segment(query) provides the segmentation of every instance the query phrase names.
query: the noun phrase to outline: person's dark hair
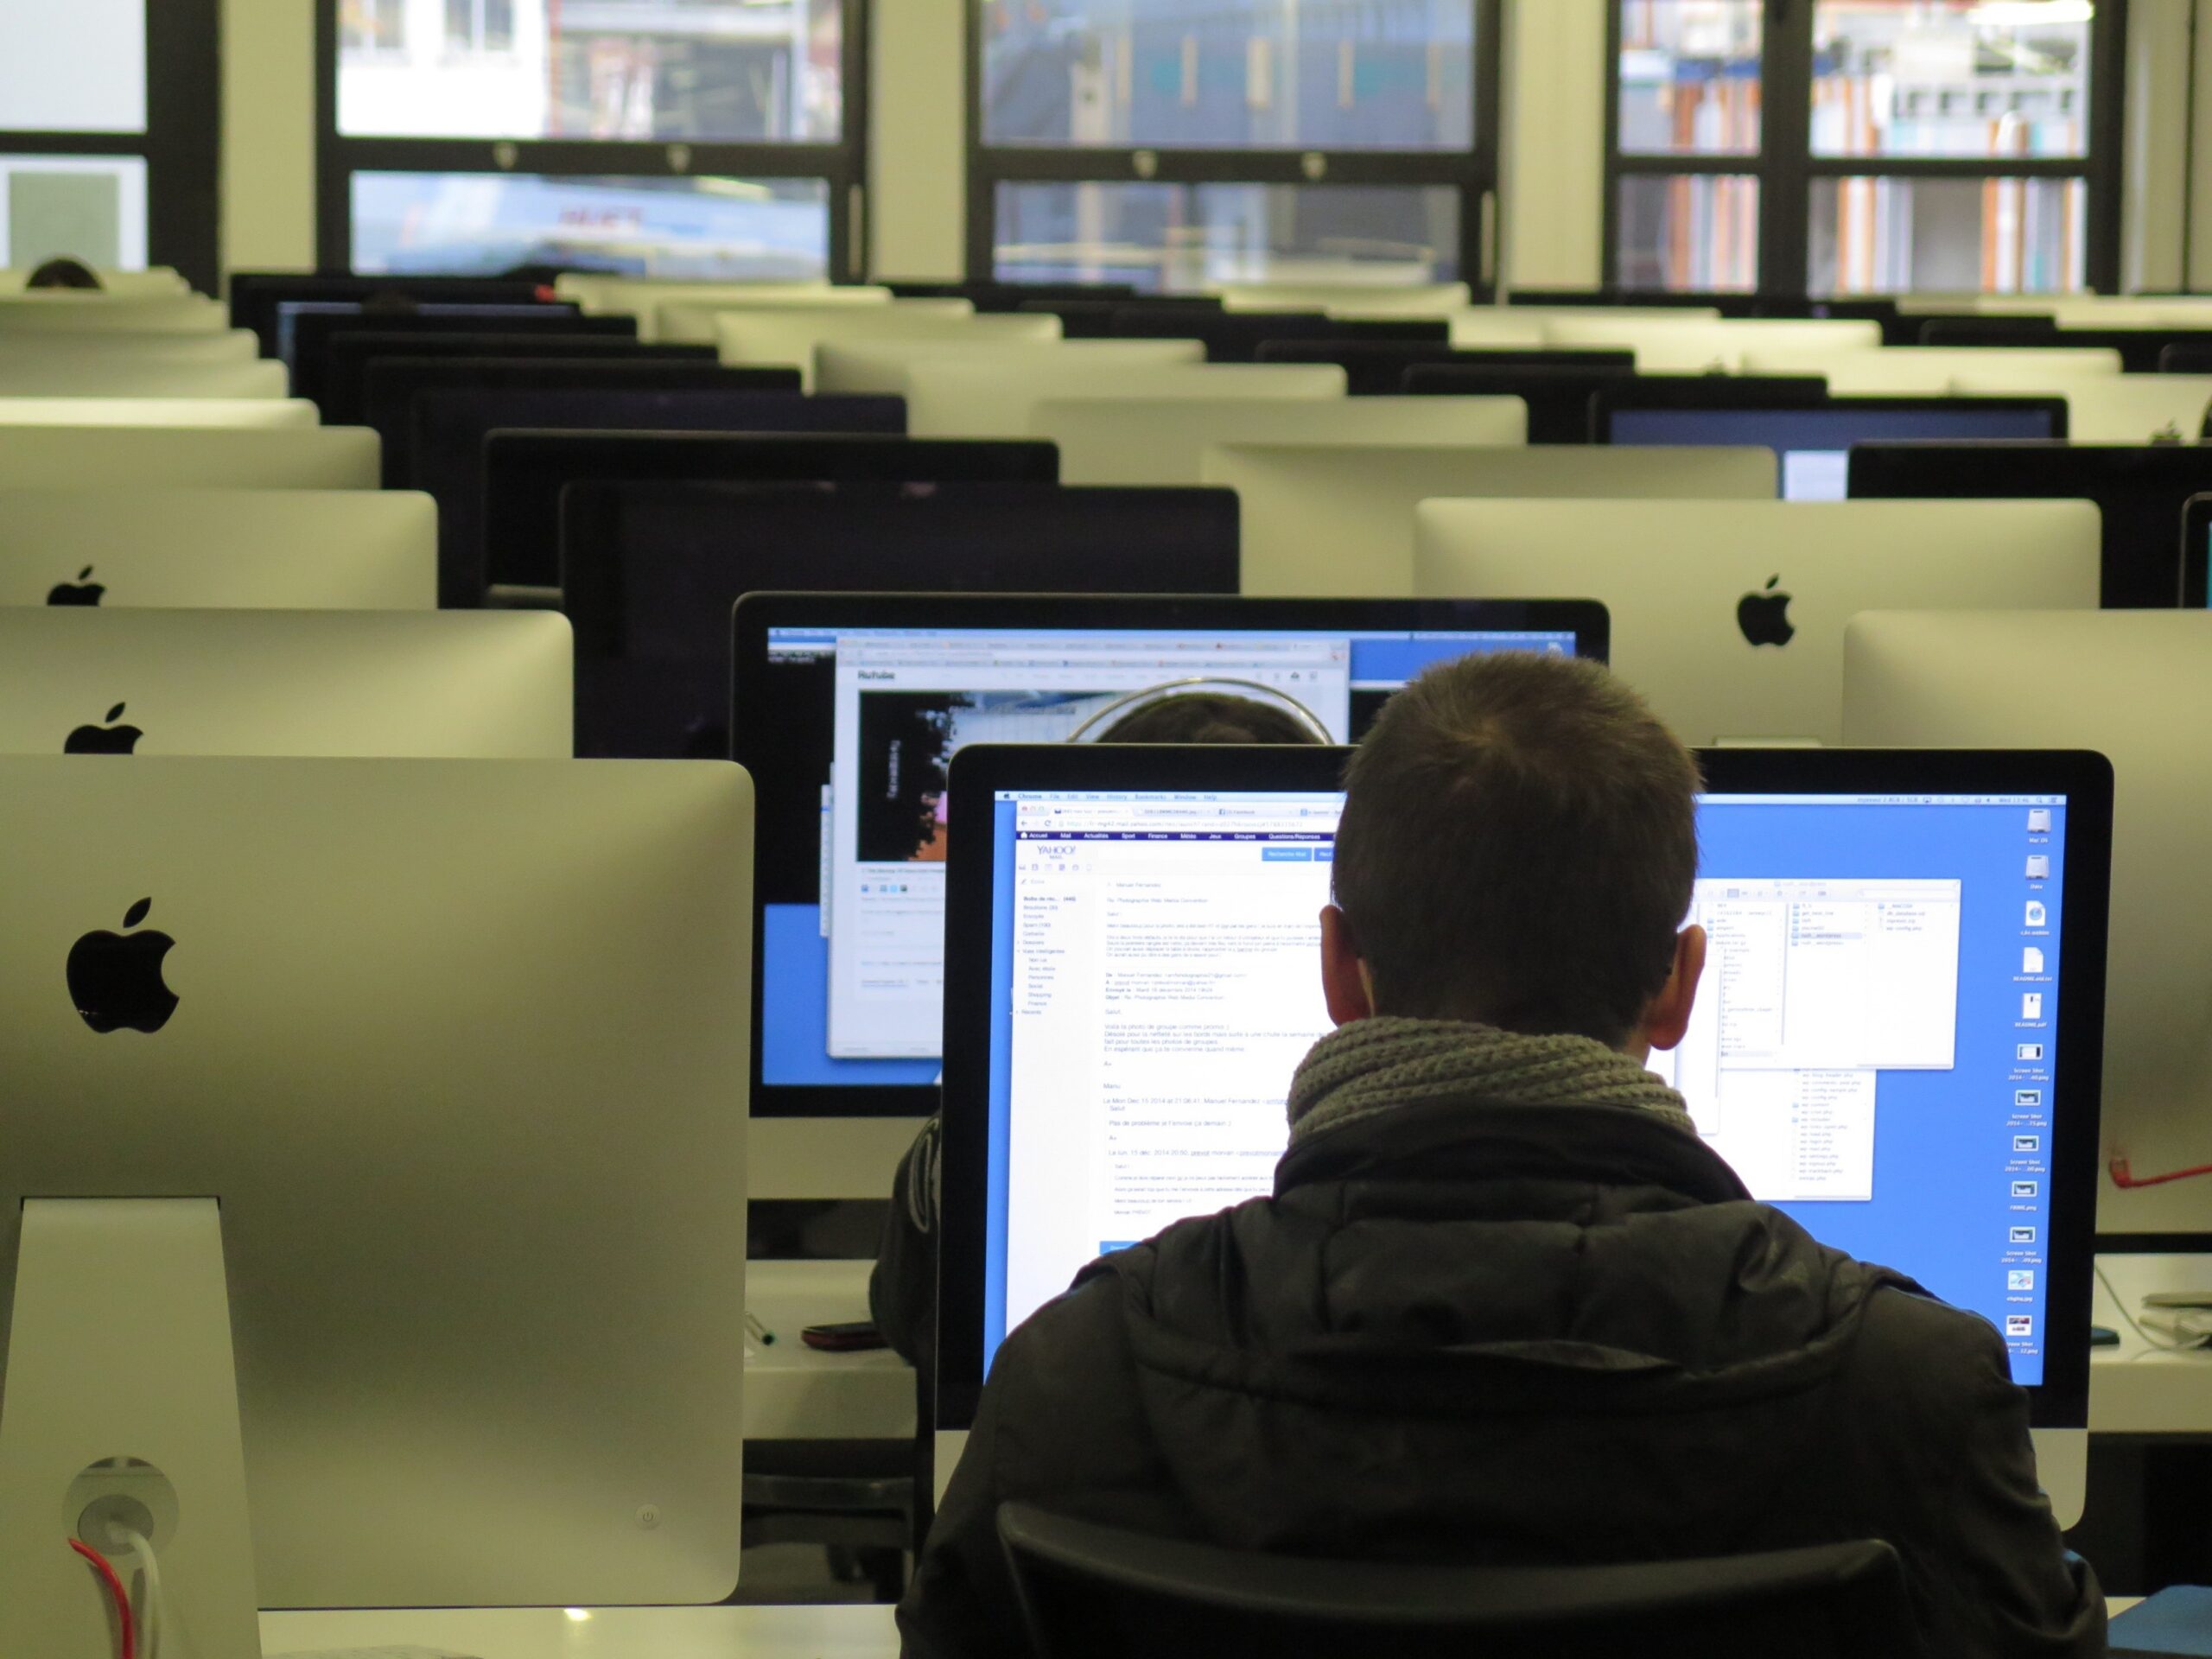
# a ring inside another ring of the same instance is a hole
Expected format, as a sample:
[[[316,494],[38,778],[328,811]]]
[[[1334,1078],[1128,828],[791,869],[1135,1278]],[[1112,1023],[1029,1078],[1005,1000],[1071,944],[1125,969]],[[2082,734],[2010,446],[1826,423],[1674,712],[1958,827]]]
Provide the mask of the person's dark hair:
[[[1137,745],[1313,745],[1315,734],[1287,711],[1256,700],[1222,693],[1196,692],[1171,696],[1131,711],[1099,734],[1101,743]]]
[[[30,289],[101,289],[103,285],[97,274],[84,262],[70,257],[56,257],[45,261],[30,272],[26,287]]]
[[[1433,668],[1392,698],[1351,762],[1333,868],[1334,892],[1368,972],[1377,1014],[1471,1020],[1526,1034],[1580,1034],[1615,1046],[1628,1037],[1670,974],[1675,937],[1692,900],[1697,864],[1695,760],[1632,690],[1594,662],[1513,653],[1462,658]]]

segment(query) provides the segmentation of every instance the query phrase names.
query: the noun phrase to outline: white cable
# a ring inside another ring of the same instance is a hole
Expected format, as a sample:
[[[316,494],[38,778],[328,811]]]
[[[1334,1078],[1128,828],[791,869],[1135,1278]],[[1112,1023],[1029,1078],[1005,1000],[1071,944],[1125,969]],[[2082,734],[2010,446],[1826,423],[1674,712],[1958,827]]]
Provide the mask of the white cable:
[[[111,1536],[125,1546],[136,1560],[141,1580],[143,1604],[136,1616],[139,1636],[138,1650],[142,1659],[158,1659],[162,1628],[162,1595],[158,1560],[149,1538],[131,1529],[111,1523]]]

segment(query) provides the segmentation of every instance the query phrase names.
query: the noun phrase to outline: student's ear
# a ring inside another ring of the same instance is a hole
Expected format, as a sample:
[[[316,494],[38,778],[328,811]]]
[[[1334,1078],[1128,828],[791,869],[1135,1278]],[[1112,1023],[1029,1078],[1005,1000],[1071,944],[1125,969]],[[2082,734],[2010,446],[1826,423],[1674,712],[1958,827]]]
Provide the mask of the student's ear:
[[[1334,1024],[1340,1027],[1372,1016],[1374,1010],[1366,974],[1347,918],[1341,909],[1332,904],[1321,912],[1321,976],[1327,1010]]]
[[[1678,1046],[1687,1035],[1707,954],[1707,936],[1702,926],[1692,925],[1677,936],[1673,967],[1667,982],[1646,1010],[1643,1025],[1643,1036],[1651,1050],[1669,1051]]]

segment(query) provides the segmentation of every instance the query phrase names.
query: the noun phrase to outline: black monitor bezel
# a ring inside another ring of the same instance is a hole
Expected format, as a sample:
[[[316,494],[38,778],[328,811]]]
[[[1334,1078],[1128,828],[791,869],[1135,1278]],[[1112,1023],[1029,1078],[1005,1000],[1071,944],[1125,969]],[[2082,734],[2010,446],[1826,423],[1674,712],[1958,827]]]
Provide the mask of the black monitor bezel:
[[[2067,945],[2061,957],[2043,1383],[2027,1390],[2034,1427],[2077,1430],[2088,1425],[2094,1246],[2098,1183],[2112,824],[2113,769],[2104,756],[2086,751],[1716,749],[1699,752],[1708,793],[2054,794],[2068,798],[2068,845],[2063,881]],[[990,900],[995,881],[995,836],[956,838],[947,875],[944,1053],[936,1395],[939,1430],[971,1428],[982,1391],[992,951]],[[1237,789],[1301,791],[1338,790],[1349,749],[1219,749],[987,746],[962,750],[950,770],[954,821],[985,822],[1001,789]]]
[[[1095,626],[1198,632],[1236,626],[1254,630],[1343,627],[1349,606],[1360,607],[1359,627],[1444,632],[1502,630],[1573,631],[1580,655],[1604,663],[1610,651],[1610,615],[1600,602],[1583,600],[1381,599],[1264,598],[1229,595],[1135,594],[812,593],[784,591],[747,594],[734,607],[732,621],[732,756],[755,771],[774,747],[773,721],[745,716],[766,706],[769,632],[779,627],[1025,628]],[[760,1033],[764,1016],[764,906],[755,886],[751,1110],[760,1116],[925,1116],[935,1106],[932,1086],[776,1086],[763,1082]]]
[[[2036,412],[2050,417],[2049,441],[2064,441],[2070,436],[2070,407],[2064,396],[1964,396],[1891,394],[1862,395],[1827,393],[1799,402],[1762,394],[1741,402],[1728,396],[1723,385],[1685,397],[1672,389],[1683,384],[1661,378],[1646,377],[1600,389],[1593,402],[1595,442],[1606,445],[1614,444],[1613,416],[1622,410],[1743,410],[1748,412],[1841,410],[1874,415],[1891,410],[1917,412]],[[1897,439],[1897,442],[1936,441]]]

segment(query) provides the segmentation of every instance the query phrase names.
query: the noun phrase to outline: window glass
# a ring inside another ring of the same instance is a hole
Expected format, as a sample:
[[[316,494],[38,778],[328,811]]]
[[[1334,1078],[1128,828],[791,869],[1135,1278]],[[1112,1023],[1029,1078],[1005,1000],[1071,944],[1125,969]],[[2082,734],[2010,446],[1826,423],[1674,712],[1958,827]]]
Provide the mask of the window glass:
[[[1474,142],[1474,0],[986,0],[982,10],[984,142],[988,144],[1129,148],[1283,148],[1332,149],[1465,149]]]
[[[418,172],[357,172],[352,178],[353,263],[359,271],[492,274],[522,264],[552,264],[644,276],[720,280],[826,281],[829,267],[830,191],[824,181],[577,177]]]
[[[338,128],[344,136],[834,143],[842,134],[842,0],[342,0]]]
[[[1761,143],[1763,0],[1620,0],[1618,149],[1625,154],[1754,154]]]
[[[1821,0],[1815,10],[1815,57],[1811,137],[1815,154],[1955,157],[2082,156],[2088,144],[2090,38],[2095,7],[2083,0]]]
[[[0,129],[29,132],[142,132],[146,125],[145,0],[0,0]]]
[[[1619,180],[1617,283],[1626,290],[1749,291],[1758,286],[1760,182],[1756,176],[1636,175]]]
[[[79,156],[0,154],[0,269],[33,267],[55,256],[74,257],[101,270],[144,270],[148,263],[146,162],[136,156]]]
[[[2056,293],[2086,287],[2088,187],[2081,179],[1914,179],[1859,177],[1813,181],[1809,257],[1811,291],[1816,294],[1929,292]]]
[[[1300,187],[1243,184],[1180,185],[1086,182],[1002,184],[996,192],[996,277],[1009,282],[1122,282],[1147,291],[1178,291],[1229,283],[1374,281],[1377,283],[1448,281],[1459,278],[1459,192],[1452,187]]]

